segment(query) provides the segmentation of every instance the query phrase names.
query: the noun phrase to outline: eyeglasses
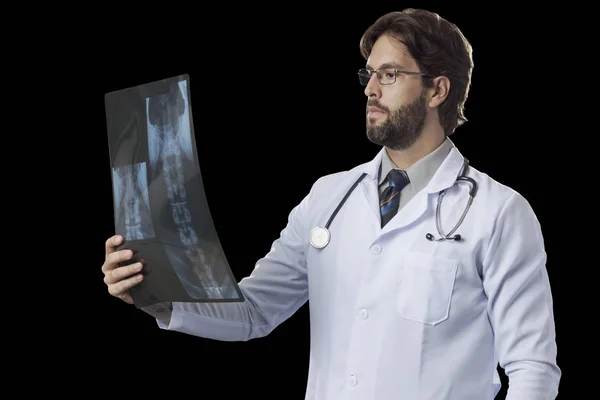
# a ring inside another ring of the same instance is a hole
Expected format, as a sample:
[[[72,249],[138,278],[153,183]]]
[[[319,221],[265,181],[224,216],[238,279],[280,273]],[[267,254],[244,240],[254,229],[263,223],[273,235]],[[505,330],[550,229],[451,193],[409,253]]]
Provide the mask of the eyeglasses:
[[[372,70],[364,68],[360,68],[358,73],[359,79],[360,84],[364,86],[368,84],[373,73],[376,73],[377,79],[381,85],[389,85],[395,83],[398,76],[402,74],[409,75],[417,75],[429,77],[434,78],[434,76],[426,73],[420,72],[415,72],[399,70],[394,68],[384,68],[376,70]]]

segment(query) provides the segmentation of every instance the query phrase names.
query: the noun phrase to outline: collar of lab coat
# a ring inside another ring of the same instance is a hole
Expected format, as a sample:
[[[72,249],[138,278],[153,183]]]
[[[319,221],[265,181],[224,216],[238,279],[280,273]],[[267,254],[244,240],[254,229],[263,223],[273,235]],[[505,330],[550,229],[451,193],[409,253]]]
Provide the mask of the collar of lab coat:
[[[452,148],[425,188],[423,189],[430,193],[437,193],[453,186],[463,166],[464,158],[452,142]],[[366,173],[369,179],[377,180],[380,166],[382,161],[385,148],[382,148],[374,158],[373,160],[363,165],[362,167],[358,169],[359,173]]]

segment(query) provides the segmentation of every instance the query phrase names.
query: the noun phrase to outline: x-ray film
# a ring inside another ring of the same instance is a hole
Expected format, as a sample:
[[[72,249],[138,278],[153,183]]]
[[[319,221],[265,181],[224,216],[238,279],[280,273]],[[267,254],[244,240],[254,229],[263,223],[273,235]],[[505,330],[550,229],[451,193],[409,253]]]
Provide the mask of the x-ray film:
[[[137,308],[165,301],[200,302],[243,301],[243,296],[231,271],[214,226],[205,193],[197,155],[191,105],[189,75],[182,75],[105,94],[105,101],[113,194],[115,231],[124,237],[124,242],[118,249],[133,249],[134,259],[120,266],[142,261],[144,279],[130,291]]]

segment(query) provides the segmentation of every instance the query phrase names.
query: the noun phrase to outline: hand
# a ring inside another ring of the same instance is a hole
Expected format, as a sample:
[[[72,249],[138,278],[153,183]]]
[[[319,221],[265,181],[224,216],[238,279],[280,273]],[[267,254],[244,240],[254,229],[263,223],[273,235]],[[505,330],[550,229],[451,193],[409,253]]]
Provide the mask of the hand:
[[[121,244],[123,239],[120,235],[115,235],[107,240],[105,246],[105,261],[101,268],[105,276],[103,282],[107,285],[109,294],[122,300],[129,304],[133,304],[133,300],[128,290],[143,280],[142,269],[142,263],[138,262],[124,266],[120,266],[117,264],[130,260],[133,256],[132,250],[125,250],[115,251],[115,247]]]

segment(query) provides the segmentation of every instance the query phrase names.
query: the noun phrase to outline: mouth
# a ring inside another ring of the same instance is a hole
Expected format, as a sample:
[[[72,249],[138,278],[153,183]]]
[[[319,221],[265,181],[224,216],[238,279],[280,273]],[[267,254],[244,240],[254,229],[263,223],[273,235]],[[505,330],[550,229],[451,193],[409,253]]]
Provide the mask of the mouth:
[[[386,113],[385,112],[378,108],[374,107],[371,107],[367,108],[367,116],[370,117],[377,117],[382,115]]]

